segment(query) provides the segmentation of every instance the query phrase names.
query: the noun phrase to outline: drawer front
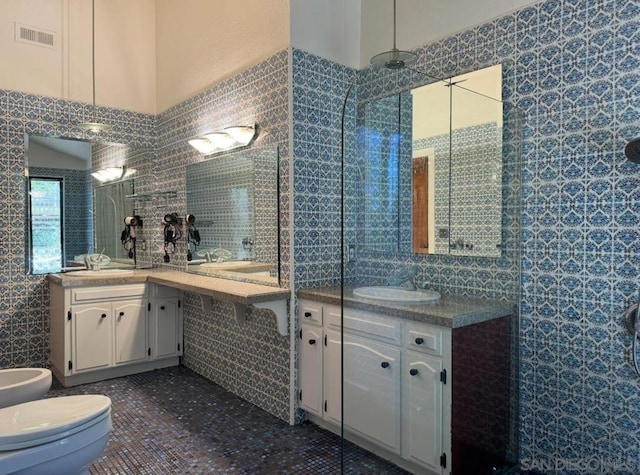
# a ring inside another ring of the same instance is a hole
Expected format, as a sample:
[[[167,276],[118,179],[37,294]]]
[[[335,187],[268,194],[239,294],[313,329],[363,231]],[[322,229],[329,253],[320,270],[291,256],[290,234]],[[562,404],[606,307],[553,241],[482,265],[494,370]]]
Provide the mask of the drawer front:
[[[71,294],[71,299],[72,303],[91,302],[96,301],[118,299],[124,298],[143,297],[146,295],[146,284],[132,284],[134,285],[110,286],[89,287],[72,289]]]
[[[436,355],[442,355],[442,346],[443,330],[434,326],[422,324],[407,323],[405,331],[405,335],[406,347],[410,349]]]
[[[376,338],[385,341],[399,345],[401,341],[401,322],[397,319],[355,309],[345,308],[342,320],[342,324],[345,330]],[[338,329],[341,327],[341,309],[339,306],[325,305],[324,309],[325,317],[329,326]]]
[[[163,285],[153,284],[150,288],[151,298],[157,297],[160,298],[164,298],[179,297],[179,289]]]
[[[299,319],[302,324],[312,324],[323,325],[323,308],[322,304],[315,302],[303,300],[300,300],[298,304],[299,310]]]

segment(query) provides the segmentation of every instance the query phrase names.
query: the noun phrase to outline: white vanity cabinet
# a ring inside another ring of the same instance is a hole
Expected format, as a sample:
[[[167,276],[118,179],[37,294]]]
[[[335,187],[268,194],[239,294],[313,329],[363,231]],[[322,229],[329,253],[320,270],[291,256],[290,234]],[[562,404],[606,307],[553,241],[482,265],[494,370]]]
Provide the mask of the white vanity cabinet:
[[[76,356],[73,360],[69,360],[69,371],[74,368],[76,372],[91,371],[111,366],[112,354],[112,333],[111,329],[113,318],[111,311],[111,304],[106,304],[91,304],[75,306],[71,311],[71,331],[73,338],[71,344],[72,354]],[[52,347],[52,360],[54,359],[54,351]],[[63,355],[55,354],[57,358]]]
[[[150,343],[150,352],[149,356],[154,359],[182,355],[183,351],[182,320],[183,315],[182,306],[182,292],[174,288],[158,285],[151,285],[150,292],[150,300],[148,309],[150,313],[149,327]]]
[[[144,298],[127,301],[112,302],[112,312],[114,320],[114,347],[115,351],[114,358],[114,365],[118,365],[127,364],[144,361],[148,358],[148,353],[147,349],[148,341],[145,302]]]
[[[50,314],[51,318],[50,331],[51,363],[54,374],[66,387],[178,364],[181,351],[182,322],[178,295],[165,300],[149,298],[157,294],[155,284],[138,283],[134,284],[67,288],[51,283]]]
[[[300,333],[301,342],[300,347],[301,357],[300,361],[303,366],[300,371],[301,387],[305,388],[300,394],[300,405],[308,412],[322,417],[323,410],[322,385],[322,377],[317,377],[318,374],[322,374],[323,368],[323,332],[322,328],[306,325],[302,325]]]
[[[73,335],[71,350],[73,357],[68,364],[76,372],[89,371],[109,367],[113,364],[117,365],[146,360],[147,356],[146,347],[146,326],[145,303],[144,298],[134,298],[127,301],[111,302],[101,302],[93,304],[85,304],[73,305],[67,315]]]
[[[395,453],[400,453],[400,418],[401,414],[400,385],[401,372],[400,363],[400,349],[345,332],[343,340],[343,399],[344,413],[343,420],[345,428]]]
[[[435,472],[439,472],[441,463],[440,458],[443,453],[443,438],[449,434],[443,424],[443,399],[447,376],[445,365],[445,356],[450,370],[451,355],[450,330],[430,325],[412,322],[403,322],[404,331],[403,340],[404,344],[403,379],[402,395],[403,399],[403,439],[402,456]]]
[[[450,388],[446,383],[446,370],[451,367],[450,329],[414,322],[349,308],[344,308],[344,317],[339,306],[304,300],[299,300],[299,314],[301,323],[300,340],[300,406],[307,411],[311,420],[334,431],[338,431],[343,421],[346,437],[372,451],[415,473],[443,474],[450,449],[449,432],[443,421],[450,421]],[[341,354],[345,361],[341,368]]]

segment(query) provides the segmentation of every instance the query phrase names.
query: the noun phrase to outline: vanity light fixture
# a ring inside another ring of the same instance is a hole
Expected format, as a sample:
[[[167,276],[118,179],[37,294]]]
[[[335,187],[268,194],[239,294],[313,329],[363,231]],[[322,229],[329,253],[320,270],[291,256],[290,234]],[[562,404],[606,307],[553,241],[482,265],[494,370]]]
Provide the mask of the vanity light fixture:
[[[118,167],[109,167],[104,169],[100,169],[95,172],[91,174],[94,178],[103,183],[127,178],[136,173],[137,170],[134,168],[129,168],[125,166]]]
[[[231,148],[236,142],[230,135],[225,132],[216,132],[212,133],[208,133],[203,136],[212,143],[215,149],[223,150],[227,150]]]
[[[111,129],[111,125],[103,123],[97,122],[96,115],[96,101],[95,97],[96,85],[95,76],[96,78],[95,69],[95,0],[92,0],[92,113],[91,120],[80,124],[79,127],[83,129],[97,134]]]
[[[256,135],[256,124],[245,126],[234,126],[225,128],[224,131],[207,133],[188,141],[188,143],[201,153],[207,155],[246,146],[251,142]]]

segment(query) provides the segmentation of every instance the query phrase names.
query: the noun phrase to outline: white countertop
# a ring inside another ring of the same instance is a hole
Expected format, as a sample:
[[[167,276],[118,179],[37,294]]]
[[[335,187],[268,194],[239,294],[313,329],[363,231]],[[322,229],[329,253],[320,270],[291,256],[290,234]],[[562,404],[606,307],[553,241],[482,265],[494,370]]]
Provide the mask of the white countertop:
[[[128,274],[118,275],[100,275],[99,271],[93,276],[85,276],[79,277],[69,275],[72,273],[52,274],[47,275],[49,281],[66,288],[106,285],[117,285],[150,282],[208,296],[218,300],[248,305],[252,304],[277,300],[288,300],[290,296],[290,290],[282,288],[199,275],[184,272],[155,269],[140,269]]]

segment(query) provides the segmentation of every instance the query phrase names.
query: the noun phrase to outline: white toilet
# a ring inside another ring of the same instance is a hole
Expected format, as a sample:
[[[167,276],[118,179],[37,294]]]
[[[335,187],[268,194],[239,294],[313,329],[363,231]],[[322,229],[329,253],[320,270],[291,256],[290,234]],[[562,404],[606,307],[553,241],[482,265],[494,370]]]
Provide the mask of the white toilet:
[[[105,451],[111,429],[111,399],[102,395],[76,395],[37,400],[0,409],[0,473],[10,475],[67,475],[88,474],[90,465]]]
[[[6,407],[42,398],[49,391],[52,381],[52,375],[50,370],[45,368],[15,368],[0,370],[0,408]]]

